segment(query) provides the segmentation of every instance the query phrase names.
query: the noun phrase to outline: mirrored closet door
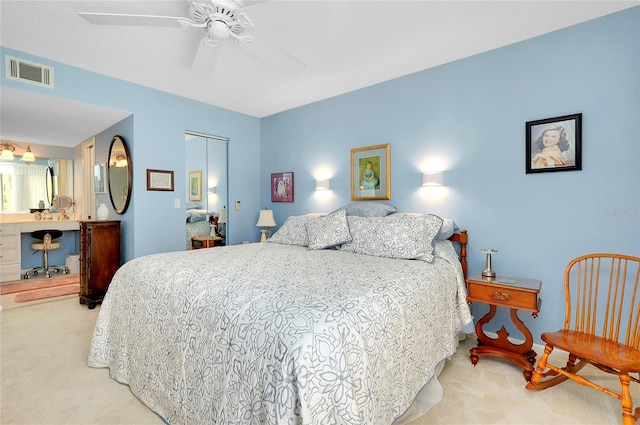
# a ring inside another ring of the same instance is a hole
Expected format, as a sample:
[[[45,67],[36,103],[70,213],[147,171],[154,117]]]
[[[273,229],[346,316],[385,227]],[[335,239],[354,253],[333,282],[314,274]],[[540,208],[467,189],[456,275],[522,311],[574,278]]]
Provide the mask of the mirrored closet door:
[[[192,249],[194,245],[193,238],[212,237],[216,241],[205,241],[205,246],[217,246],[226,244],[226,237],[228,233],[227,222],[228,194],[227,165],[228,139],[223,137],[208,135],[189,131],[185,133],[187,186],[186,211],[186,230],[187,240],[186,249]],[[202,242],[201,240],[196,240],[196,246]]]

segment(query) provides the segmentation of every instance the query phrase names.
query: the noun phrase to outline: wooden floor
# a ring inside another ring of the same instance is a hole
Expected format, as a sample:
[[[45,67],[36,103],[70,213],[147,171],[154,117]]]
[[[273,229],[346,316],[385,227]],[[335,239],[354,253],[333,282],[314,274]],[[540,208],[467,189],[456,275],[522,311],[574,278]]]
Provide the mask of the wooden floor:
[[[7,282],[0,285],[1,305],[3,310],[41,303],[64,298],[77,297],[80,288],[79,279],[79,274],[53,274],[51,278],[41,277],[40,276],[13,282]]]

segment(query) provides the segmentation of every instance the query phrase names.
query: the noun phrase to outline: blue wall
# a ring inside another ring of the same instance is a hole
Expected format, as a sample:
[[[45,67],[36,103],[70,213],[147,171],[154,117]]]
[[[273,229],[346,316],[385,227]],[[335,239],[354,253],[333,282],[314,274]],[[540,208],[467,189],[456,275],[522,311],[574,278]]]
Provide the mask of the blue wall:
[[[469,258],[471,271],[482,270],[484,259],[480,247],[498,248],[493,267],[501,273],[542,279],[544,305],[537,321],[527,314],[520,314],[535,335],[561,326],[563,309],[562,274],[567,261],[580,254],[596,251],[623,252],[640,256],[640,84],[640,6],[550,34],[266,118],[261,120],[4,48],[1,57],[4,67],[4,53],[56,67],[56,88],[52,90],[24,85],[1,77],[2,85],[131,112],[132,116],[123,123],[133,159],[133,202],[124,217],[127,260],[141,255],[184,249],[184,211],[186,180],[184,130],[229,137],[229,203],[242,202],[241,212],[229,207],[229,240],[232,244],[258,239],[259,233],[255,225],[259,208],[271,207],[279,224],[289,215],[317,211],[330,211],[350,201],[350,149],[384,143],[391,143],[391,203],[403,211],[429,212],[453,218],[470,232]],[[525,122],[574,113],[583,113],[583,170],[525,175]],[[295,172],[295,203],[270,203],[268,182],[271,172]],[[175,170],[175,192],[146,191],[147,168]],[[421,172],[437,168],[445,168],[445,188],[421,188]],[[315,177],[331,177],[331,191],[314,192]],[[98,135],[100,146],[110,141],[112,131],[124,131],[117,126]],[[479,318],[487,308],[474,303],[474,314]],[[181,198],[182,208],[173,209],[174,198]]]
[[[106,155],[112,136],[126,128],[124,136],[130,148],[133,164],[132,202],[124,215],[117,217],[123,220],[125,260],[152,253],[183,250],[186,230],[184,208],[186,200],[185,130],[229,138],[229,183],[230,203],[240,200],[243,207],[240,212],[229,208],[228,223],[230,244],[235,244],[247,239],[257,240],[259,234],[255,226],[259,208],[259,167],[248,167],[247,164],[260,164],[260,123],[259,119],[83,70],[2,47],[1,52],[2,67],[7,54],[55,67],[56,82],[55,89],[41,88],[6,79],[3,72],[1,85],[130,112],[132,116],[123,123],[96,136],[96,152]],[[146,191],[146,169],[174,170],[175,192]],[[174,198],[181,199],[181,208],[174,208]],[[84,140],[77,140],[78,146]]]
[[[640,256],[640,26],[640,6],[613,15],[300,108],[273,115],[262,120],[262,204],[272,208],[278,225],[290,215],[312,211],[327,212],[350,202],[350,149],[384,143],[391,143],[392,197],[388,202],[403,211],[426,212],[452,218],[470,234],[469,255],[471,272],[484,269],[483,246],[500,250],[493,258],[494,269],[503,274],[542,279],[542,314],[534,321],[530,314],[519,313],[535,335],[562,327],[564,304],[561,279],[568,260],[588,252],[619,252]],[[583,170],[525,175],[525,122],[576,113],[583,113]],[[293,170],[295,177],[295,203],[271,203],[268,184],[270,173]],[[420,188],[422,171],[445,168],[445,188]],[[331,192],[314,192],[314,178],[327,173],[331,178]],[[475,303],[473,309],[476,319],[486,312],[486,307]],[[516,329],[511,336],[520,337]]]

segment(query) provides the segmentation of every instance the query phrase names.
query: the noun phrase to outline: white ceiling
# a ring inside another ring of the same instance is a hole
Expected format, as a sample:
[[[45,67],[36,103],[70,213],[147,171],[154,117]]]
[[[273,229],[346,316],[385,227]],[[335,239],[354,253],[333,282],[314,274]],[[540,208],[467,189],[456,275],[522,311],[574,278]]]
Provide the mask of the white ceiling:
[[[201,29],[93,25],[78,16],[79,11],[187,16],[187,1],[59,1],[1,0],[0,5],[0,39],[2,46],[257,117],[262,117],[480,53],[638,5],[640,1],[397,1],[284,1],[270,0],[248,5],[245,10],[256,26],[250,31],[306,63],[306,69],[294,75],[287,74],[258,60],[230,43],[224,46],[213,74],[205,78],[193,76],[191,65],[198,42],[204,35]],[[33,112],[34,100],[2,88],[2,138],[21,141],[29,137],[27,127],[46,136],[51,142],[45,144],[61,144],[70,128],[60,129],[63,134],[57,135],[49,123],[75,117],[73,127],[86,124],[77,115],[86,116],[87,131],[100,132],[107,127],[95,128],[105,123],[93,123],[95,113],[102,113],[101,107],[90,111],[66,111],[73,101],[56,108],[48,102],[45,110]],[[105,111],[110,118],[128,114],[118,111]],[[69,146],[75,146],[83,140],[75,139]]]

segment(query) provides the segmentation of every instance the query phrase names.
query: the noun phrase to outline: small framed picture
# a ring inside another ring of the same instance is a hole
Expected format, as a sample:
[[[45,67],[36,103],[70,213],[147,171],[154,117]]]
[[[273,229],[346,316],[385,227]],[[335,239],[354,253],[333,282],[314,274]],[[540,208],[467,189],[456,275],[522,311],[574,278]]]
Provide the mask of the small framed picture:
[[[98,194],[102,194],[106,193],[105,170],[105,163],[94,164],[94,193]]]
[[[526,122],[526,174],[544,172],[581,170],[581,131],[582,113]]]
[[[189,193],[188,200],[191,201],[202,201],[202,170],[199,171],[190,171],[188,174]]]
[[[282,173],[272,173],[270,182],[271,188],[271,202],[294,202],[294,172],[284,172]]]
[[[165,170],[147,169],[147,190],[152,191],[174,191],[174,172],[169,170]]]
[[[351,200],[387,200],[391,199],[390,170],[390,144],[384,144],[367,147],[351,149]]]

